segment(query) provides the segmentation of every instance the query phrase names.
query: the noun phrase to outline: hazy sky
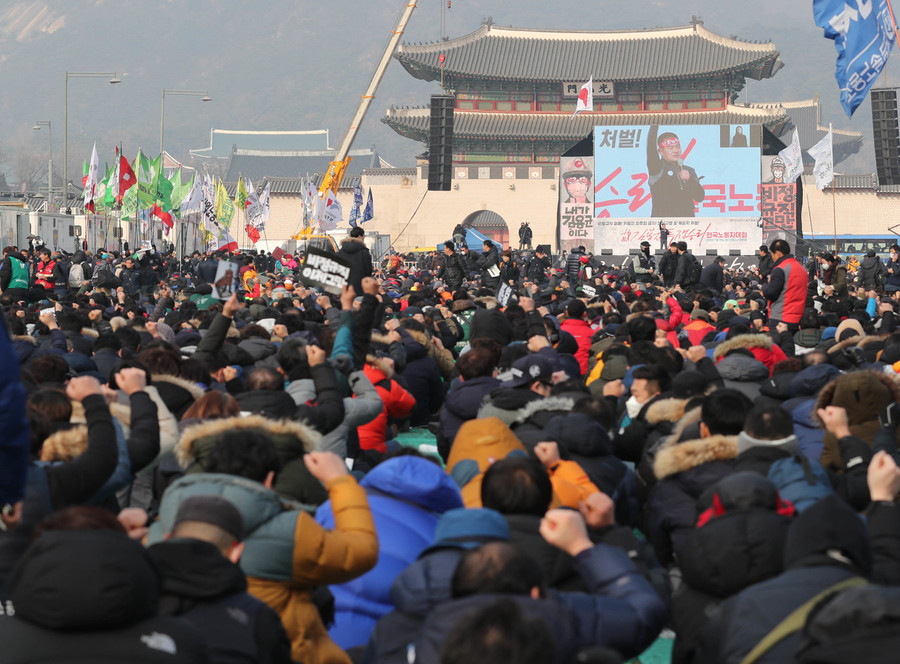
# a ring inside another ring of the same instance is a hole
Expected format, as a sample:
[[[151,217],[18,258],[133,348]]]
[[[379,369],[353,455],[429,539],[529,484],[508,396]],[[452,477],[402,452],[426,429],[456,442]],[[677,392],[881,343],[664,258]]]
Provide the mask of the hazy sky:
[[[0,143],[7,156],[6,172],[11,174],[17,152],[46,150],[46,135],[30,130],[36,119],[53,122],[54,158],[62,169],[64,71],[116,71],[124,77],[122,85],[110,86],[101,80],[71,79],[69,93],[69,171],[87,157],[94,139],[103,160],[111,160],[113,145],[121,143],[130,158],[139,147],[158,151],[161,89],[207,89],[215,101],[205,104],[192,97],[166,97],[166,149],[185,160],[189,149],[207,146],[210,129],[330,129],[332,145],[338,145],[406,0],[270,0],[254,3],[231,0],[4,0],[0,5]],[[850,121],[840,108],[834,78],[835,50],[812,21],[811,3],[787,0],[698,0],[683,2],[586,0],[454,0],[446,15],[448,35],[459,36],[475,31],[487,15],[500,25],[598,30],[683,25],[699,14],[711,31],[750,40],[774,40],[787,66],[770,81],[751,82],[746,92],[753,101],[823,97],[823,122],[872,134],[868,100]],[[424,105],[437,87],[411,78],[394,60],[358,136],[356,146],[376,145],[385,159],[398,166],[409,165],[422,146],[396,135],[379,120],[390,105]],[[442,0],[420,0],[403,40],[416,42],[438,40]],[[853,172],[873,172],[870,140],[850,165]],[[896,85],[900,77],[900,60],[895,60],[888,80]]]

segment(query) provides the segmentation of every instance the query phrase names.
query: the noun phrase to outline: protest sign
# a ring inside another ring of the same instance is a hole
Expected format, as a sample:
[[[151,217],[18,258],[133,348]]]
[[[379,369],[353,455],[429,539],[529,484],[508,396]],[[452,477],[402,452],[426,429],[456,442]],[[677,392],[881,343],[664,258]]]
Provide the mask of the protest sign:
[[[217,299],[226,300],[237,290],[237,280],[239,272],[239,267],[237,263],[220,260],[217,265],[216,273],[212,291],[212,296]]]
[[[309,286],[317,288],[329,293],[340,295],[343,287],[349,281],[351,270],[350,262],[334,254],[322,251],[311,246],[307,250],[307,254],[300,271],[300,279]]]
[[[497,296],[497,300],[501,306],[506,307],[508,303],[513,291],[512,287],[508,284],[502,284],[499,289]]]

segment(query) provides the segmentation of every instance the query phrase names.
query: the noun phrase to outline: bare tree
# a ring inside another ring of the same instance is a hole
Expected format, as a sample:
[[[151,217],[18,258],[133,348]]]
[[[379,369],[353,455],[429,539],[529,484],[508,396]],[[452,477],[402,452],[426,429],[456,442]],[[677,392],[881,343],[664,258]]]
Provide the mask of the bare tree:
[[[25,183],[27,191],[35,191],[40,187],[46,185],[48,161],[47,154],[39,152],[28,146],[19,146],[16,152],[14,166],[14,174],[20,182]]]

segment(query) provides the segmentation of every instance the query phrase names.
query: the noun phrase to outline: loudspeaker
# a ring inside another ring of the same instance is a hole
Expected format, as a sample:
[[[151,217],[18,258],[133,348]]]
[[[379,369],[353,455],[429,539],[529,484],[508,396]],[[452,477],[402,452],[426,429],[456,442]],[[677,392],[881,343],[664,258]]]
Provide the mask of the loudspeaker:
[[[454,109],[455,97],[451,95],[431,95],[428,177],[428,190],[447,191],[451,190],[452,170]]]
[[[880,88],[870,90],[872,109],[873,131],[877,177],[880,185],[900,185],[900,127],[898,127],[898,111],[897,88]]]

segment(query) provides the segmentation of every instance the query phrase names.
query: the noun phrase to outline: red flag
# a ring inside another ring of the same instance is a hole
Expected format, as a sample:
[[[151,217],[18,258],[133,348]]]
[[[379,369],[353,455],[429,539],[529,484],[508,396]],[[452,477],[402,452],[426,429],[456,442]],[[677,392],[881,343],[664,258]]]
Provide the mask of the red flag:
[[[152,216],[154,216],[161,220],[170,230],[173,226],[173,221],[171,213],[167,212],[162,208],[158,205],[154,205],[150,212]]]
[[[134,171],[129,163],[125,158],[123,154],[120,154],[119,176],[117,200],[120,204],[126,191],[136,183],[136,179]]]
[[[258,230],[250,224],[246,224],[245,229],[246,233],[253,243],[256,244],[260,238],[260,234]]]

